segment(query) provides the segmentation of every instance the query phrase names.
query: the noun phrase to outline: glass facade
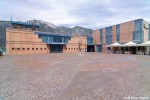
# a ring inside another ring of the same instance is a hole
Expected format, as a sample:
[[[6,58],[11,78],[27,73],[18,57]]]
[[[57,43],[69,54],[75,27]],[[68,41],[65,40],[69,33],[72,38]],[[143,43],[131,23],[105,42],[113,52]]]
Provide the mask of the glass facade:
[[[58,44],[56,43],[60,44],[58,43],[62,44],[66,44],[68,41],[69,39],[70,41],[71,37],[65,36],[61,36],[47,35],[39,34],[39,38],[42,38],[42,41],[48,44],[56,44],[54,43]]]
[[[62,41],[63,39],[62,38],[64,37],[59,36],[50,36],[53,38],[53,42],[60,43],[64,42]]]
[[[106,32],[105,35],[106,33],[106,44],[112,44],[112,26],[108,27],[105,28]]]
[[[100,44],[104,43],[102,42],[103,40],[103,33],[101,28],[100,31]]]
[[[133,38],[133,42],[140,43],[142,43],[144,41],[144,37],[143,26],[143,20],[141,19],[136,20],[134,22],[135,24],[134,25]]]
[[[116,25],[116,41],[119,42],[120,42],[120,25]]]
[[[102,52],[102,45],[96,45],[96,52]]]
[[[150,39],[150,23],[149,25],[149,41]]]
[[[90,45],[94,45],[93,40],[93,38],[91,37],[87,37],[87,44]]]

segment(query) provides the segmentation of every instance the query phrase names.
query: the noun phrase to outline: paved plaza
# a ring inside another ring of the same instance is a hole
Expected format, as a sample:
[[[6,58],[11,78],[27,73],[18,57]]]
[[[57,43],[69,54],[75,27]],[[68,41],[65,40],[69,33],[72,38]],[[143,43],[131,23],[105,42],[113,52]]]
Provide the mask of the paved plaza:
[[[150,56],[142,55],[135,55],[113,54],[91,53],[85,53],[84,55],[72,54],[63,54],[59,54],[36,55],[20,55],[4,56],[0,57],[0,100],[150,100]]]

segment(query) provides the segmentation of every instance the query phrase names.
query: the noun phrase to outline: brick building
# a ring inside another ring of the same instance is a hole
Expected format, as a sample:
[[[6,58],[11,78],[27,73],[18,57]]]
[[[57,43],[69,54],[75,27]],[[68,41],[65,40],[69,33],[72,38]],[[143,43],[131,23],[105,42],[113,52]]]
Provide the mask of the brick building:
[[[46,32],[42,32],[38,31],[39,27],[38,25],[34,25],[26,23],[20,22],[12,22],[12,24],[13,28],[7,28],[6,31],[6,53],[11,55],[12,54],[38,54],[57,53],[76,53],[80,51],[94,52],[94,48],[93,39],[92,37],[82,36],[74,36],[66,34],[62,34]]]
[[[130,41],[132,41],[136,43],[141,43],[146,42],[150,40],[150,24],[144,20],[142,19],[138,19],[136,20],[130,21],[115,25],[114,25],[107,27],[95,30],[94,29],[92,34],[94,39],[95,46],[95,50],[97,51],[101,51],[105,53],[107,50],[107,45],[113,44],[113,43],[117,42],[122,44],[126,43]]]
[[[123,44],[132,41],[136,43],[141,43],[146,42],[150,40],[150,24],[144,20],[142,19],[138,19],[136,20],[130,21],[115,25],[95,30],[93,30],[92,35],[91,37],[83,36],[74,36],[67,34],[63,34],[47,32],[42,32],[38,31],[39,27],[38,25],[28,24],[30,23],[16,22],[12,22],[12,24],[13,28],[7,28],[6,31],[6,49],[7,54],[38,54],[57,53],[76,53],[80,51],[95,52],[101,52],[106,53],[107,49],[107,46],[116,42]]]

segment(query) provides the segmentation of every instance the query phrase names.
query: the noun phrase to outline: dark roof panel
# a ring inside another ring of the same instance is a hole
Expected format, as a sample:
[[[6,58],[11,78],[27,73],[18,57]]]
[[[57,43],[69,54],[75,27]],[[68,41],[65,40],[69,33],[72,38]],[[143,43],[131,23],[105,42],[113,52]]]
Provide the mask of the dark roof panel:
[[[33,24],[24,22],[18,21],[14,21],[10,22],[13,24],[24,25],[29,26],[33,26]],[[36,27],[39,27],[39,25],[36,25]]]
[[[72,37],[72,35],[66,34],[57,33],[47,32],[41,32],[37,31],[33,33],[37,34],[42,35],[47,35],[60,36],[65,36]]]

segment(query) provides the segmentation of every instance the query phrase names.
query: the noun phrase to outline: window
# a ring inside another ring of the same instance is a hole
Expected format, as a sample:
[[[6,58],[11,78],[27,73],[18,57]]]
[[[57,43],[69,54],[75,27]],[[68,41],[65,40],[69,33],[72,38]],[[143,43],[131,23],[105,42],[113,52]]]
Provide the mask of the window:
[[[67,43],[69,39],[70,41],[71,37],[72,36],[64,36],[50,35],[51,36],[43,35],[39,35],[39,38],[42,38],[42,41],[48,43],[56,42],[57,43]]]
[[[48,36],[48,41],[49,43],[53,42],[53,36]]]
[[[41,40],[47,43],[48,41],[48,36],[42,35],[39,36],[43,39]]]
[[[120,25],[116,25],[116,41],[119,42],[120,40]]]
[[[136,42],[141,42],[145,39],[143,37],[145,36],[141,35],[144,33],[141,31],[134,31],[133,34],[133,41]]]
[[[135,20],[135,25],[134,28],[135,26],[135,31],[141,31],[142,29],[142,20],[140,18],[139,20]]]
[[[150,23],[149,25],[149,41],[150,39]]]
[[[68,42],[69,39],[70,41],[71,37],[64,37],[64,38],[63,42],[66,43]]]
[[[106,38],[106,42],[107,44],[111,44],[112,42],[112,25],[111,27],[107,27],[105,28],[106,32],[105,30]]]
[[[115,35],[117,36],[116,40],[117,42],[120,41],[120,34]]]
[[[53,42],[62,42],[62,37],[60,36],[53,36]]]
[[[133,39],[134,42],[142,43],[144,40],[144,39],[143,26],[144,28],[143,24],[144,26],[143,21],[142,19],[137,19],[139,20],[135,20],[134,24],[135,22],[134,26]]]

